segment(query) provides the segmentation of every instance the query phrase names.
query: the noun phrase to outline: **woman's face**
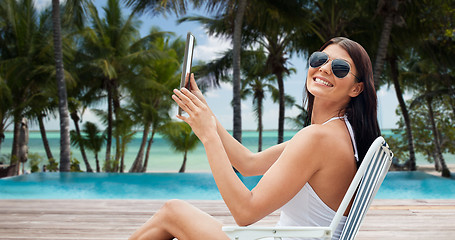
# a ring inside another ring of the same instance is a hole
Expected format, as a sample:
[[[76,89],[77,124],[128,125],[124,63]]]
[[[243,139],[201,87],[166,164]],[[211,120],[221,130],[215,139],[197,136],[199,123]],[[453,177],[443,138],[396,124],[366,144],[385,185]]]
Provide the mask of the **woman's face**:
[[[329,61],[320,67],[315,68],[309,67],[307,79],[307,90],[318,99],[325,99],[334,102],[347,104],[350,100],[351,97],[355,97],[361,93],[363,89],[363,82],[357,83],[354,75],[358,76],[354,63],[346,50],[336,44],[331,44],[322,51],[329,55]],[[332,68],[331,64],[333,59],[342,59],[348,62],[351,67],[350,72],[353,74],[348,74],[343,78],[337,78],[332,72]]]

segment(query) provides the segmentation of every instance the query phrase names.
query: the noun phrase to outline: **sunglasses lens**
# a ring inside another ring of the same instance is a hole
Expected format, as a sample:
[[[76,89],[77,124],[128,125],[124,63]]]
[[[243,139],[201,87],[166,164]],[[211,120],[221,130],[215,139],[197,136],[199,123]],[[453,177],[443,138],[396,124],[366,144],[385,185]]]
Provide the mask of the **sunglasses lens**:
[[[315,52],[310,56],[309,60],[309,64],[312,68],[316,68],[321,66],[327,62],[328,60],[328,55],[322,52]]]
[[[346,61],[339,59],[334,59],[332,62],[332,71],[334,75],[338,78],[343,78],[348,74],[350,70],[350,66]]]

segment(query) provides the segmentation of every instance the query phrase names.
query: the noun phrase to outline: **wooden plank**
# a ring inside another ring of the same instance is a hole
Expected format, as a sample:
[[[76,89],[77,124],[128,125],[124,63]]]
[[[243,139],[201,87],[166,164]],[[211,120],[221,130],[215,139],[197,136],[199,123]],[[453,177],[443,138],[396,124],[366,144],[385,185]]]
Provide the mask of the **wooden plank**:
[[[155,213],[166,200],[0,200],[0,238],[5,240],[38,239],[63,240],[80,239],[87,239],[91,240],[98,239],[125,239]],[[452,239],[455,233],[455,199],[439,200],[388,200],[374,200],[374,201],[361,226],[357,239]],[[197,200],[191,200],[190,203],[210,214],[226,225],[234,225],[234,221],[223,201]],[[274,226],[279,218],[279,210],[255,224],[263,226]]]

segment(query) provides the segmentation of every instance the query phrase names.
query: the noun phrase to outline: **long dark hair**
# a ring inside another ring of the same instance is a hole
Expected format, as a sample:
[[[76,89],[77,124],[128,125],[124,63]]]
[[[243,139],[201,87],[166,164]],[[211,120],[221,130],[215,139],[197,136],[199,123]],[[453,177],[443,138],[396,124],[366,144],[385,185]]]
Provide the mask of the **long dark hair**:
[[[370,146],[377,137],[381,135],[377,118],[377,97],[374,85],[372,65],[368,54],[362,46],[356,42],[343,37],[336,37],[325,43],[320,49],[321,51],[331,44],[337,44],[348,52],[356,68],[357,72],[358,81],[363,82],[364,88],[362,92],[356,97],[352,97],[345,110],[347,117],[353,128],[359,157],[359,161],[357,166],[359,166]],[[306,101],[308,109],[308,123],[310,123],[314,100],[314,97],[308,90],[305,83]]]

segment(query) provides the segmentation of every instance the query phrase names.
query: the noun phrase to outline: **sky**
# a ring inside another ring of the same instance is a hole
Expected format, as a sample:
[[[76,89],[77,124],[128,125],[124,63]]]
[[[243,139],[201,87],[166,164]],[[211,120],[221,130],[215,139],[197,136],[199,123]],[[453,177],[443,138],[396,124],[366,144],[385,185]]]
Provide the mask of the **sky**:
[[[202,26],[195,22],[185,22],[181,24],[176,23],[178,18],[170,14],[166,17],[160,16],[153,17],[146,14],[139,17],[142,22],[140,31],[142,36],[146,35],[152,26],[157,26],[164,31],[170,31],[185,39],[188,31],[192,32],[196,39],[193,62],[203,61],[207,62],[220,56],[219,54],[232,47],[230,39],[221,39],[208,35]],[[205,93],[206,100],[214,113],[226,129],[232,129],[233,121],[232,108],[230,104],[232,97],[232,85],[229,83],[221,83],[221,87],[216,89],[211,89]],[[398,103],[393,87],[389,88],[384,85],[378,92],[378,119],[381,129],[386,129],[395,128],[398,117],[395,113]],[[285,79],[285,93],[293,96],[298,104],[302,104],[303,92],[307,70],[307,64],[304,56],[290,56],[289,67],[297,70]],[[278,128],[278,103],[273,103],[268,94],[264,104],[264,113],[263,117],[264,129],[270,130]],[[242,101],[241,112],[242,110],[242,130],[257,130],[257,123],[252,110],[252,99]],[[59,122],[58,117],[46,121],[46,130],[59,130]],[[90,111],[86,111],[82,117],[82,121],[91,121],[99,124],[98,118]],[[35,0],[35,6],[40,9],[50,6],[51,0]],[[299,114],[298,108],[286,108],[286,117],[293,117]],[[102,13],[101,7],[106,6],[106,0],[95,0],[94,2],[98,8],[100,8],[99,12]],[[186,15],[203,15],[204,11],[198,11],[190,10]],[[38,129],[37,124],[31,126],[31,130]],[[177,106],[171,116],[177,115]],[[74,129],[72,121],[70,121],[70,128]],[[291,128],[291,125],[285,125],[285,128]]]

